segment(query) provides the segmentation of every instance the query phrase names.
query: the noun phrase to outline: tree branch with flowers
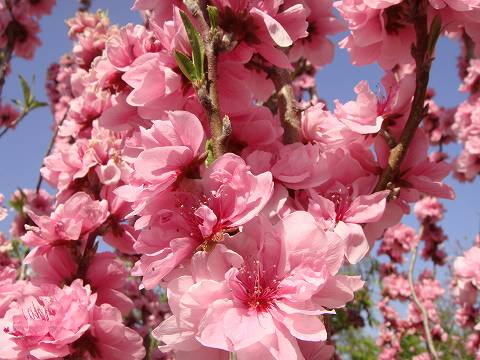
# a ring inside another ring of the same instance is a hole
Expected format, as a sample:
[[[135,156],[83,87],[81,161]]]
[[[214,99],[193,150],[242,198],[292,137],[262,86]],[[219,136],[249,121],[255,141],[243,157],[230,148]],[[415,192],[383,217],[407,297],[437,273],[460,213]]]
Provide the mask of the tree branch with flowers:
[[[479,36],[480,3],[476,0],[455,1],[449,0],[134,0],[132,10],[142,15],[142,24],[112,25],[106,11],[90,12],[96,4],[89,1],[74,1],[72,17],[65,22],[72,49],[48,68],[46,88],[52,119],[52,134],[35,189],[15,188],[8,202],[0,195],[0,221],[14,213],[8,235],[0,235],[0,359],[275,359],[324,360],[344,356],[354,359],[472,359],[480,354],[477,244],[466,252],[446,250],[450,242],[440,223],[446,211],[439,199],[453,200],[456,194],[444,179],[450,174],[461,182],[474,181],[480,172],[479,92],[480,87]],[[56,0],[6,0],[0,6],[0,93],[10,91],[10,69],[18,67],[16,56],[31,60],[39,44],[39,20],[54,11]],[[355,99],[328,104],[329,83],[316,85],[316,77],[333,60],[336,47],[330,38],[344,31],[338,47],[349,54],[353,67],[376,63],[382,69],[381,90],[374,92],[365,79],[354,86]],[[459,70],[467,100],[452,110],[438,105],[429,84],[435,59],[438,40],[445,35],[461,43]],[[22,138],[24,129],[12,130],[36,108],[48,105],[36,99],[27,81],[20,76],[23,100],[0,105],[0,135]],[[418,231],[402,223],[412,209],[418,221]],[[452,264],[451,274],[439,276],[447,263]],[[447,147],[456,142],[456,154]]]

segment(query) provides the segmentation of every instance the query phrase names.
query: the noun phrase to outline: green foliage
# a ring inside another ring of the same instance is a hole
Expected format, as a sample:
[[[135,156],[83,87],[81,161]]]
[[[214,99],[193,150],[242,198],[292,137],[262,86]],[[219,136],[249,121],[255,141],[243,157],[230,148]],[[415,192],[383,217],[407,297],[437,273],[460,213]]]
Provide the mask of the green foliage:
[[[219,12],[217,7],[208,5],[207,8],[208,13],[209,17],[210,26],[213,28],[217,28],[218,26],[218,24]]]
[[[341,338],[336,342],[336,352],[342,355],[342,359],[361,360],[376,360],[380,352],[380,348],[376,345],[375,340],[372,336],[368,336],[357,330],[352,328],[343,331]]]
[[[423,339],[422,339],[417,335],[406,335],[401,338],[400,344],[401,346],[400,359],[411,359],[415,356],[425,352],[426,350]]]
[[[437,351],[442,354],[442,360],[454,360],[458,359],[467,360],[473,360],[476,358],[472,354],[468,354],[465,348],[465,344],[469,335],[471,334],[471,329],[460,328],[455,321],[455,311],[456,307],[452,303],[451,298],[446,298],[437,304],[438,313],[440,318],[440,323],[442,327],[448,335],[448,338],[446,342],[441,342],[437,341],[436,344]]]
[[[48,103],[38,101],[33,95],[30,87],[28,83],[22,75],[19,75],[20,83],[22,89],[23,97],[23,102],[18,100],[12,100],[16,105],[22,109],[22,113],[26,114],[27,113],[37,108],[42,107],[48,106]],[[32,84],[34,84],[35,79],[32,79]]]
[[[175,51],[175,56],[177,64],[184,75],[198,88],[205,78],[204,63],[205,65],[205,46],[199,32],[195,28],[188,16],[184,11],[179,11],[192,49],[192,59],[185,54],[179,51]]]
[[[176,62],[182,72],[191,82],[195,81],[195,67],[192,60],[186,55],[183,53],[177,50],[175,50],[175,56]]]
[[[24,211],[23,211],[26,199],[26,196],[22,189],[19,189],[20,196],[13,199],[9,201],[9,204],[18,214],[23,215],[24,213]]]
[[[213,143],[211,139],[207,140],[207,141],[205,146],[207,154],[207,157],[205,161],[206,165],[208,166],[212,164],[214,162],[215,158],[213,151]]]

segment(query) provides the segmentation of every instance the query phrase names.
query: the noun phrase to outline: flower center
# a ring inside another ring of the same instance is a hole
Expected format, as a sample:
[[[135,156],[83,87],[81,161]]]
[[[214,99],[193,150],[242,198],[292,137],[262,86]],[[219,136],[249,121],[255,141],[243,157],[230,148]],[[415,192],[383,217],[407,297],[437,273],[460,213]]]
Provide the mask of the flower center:
[[[259,260],[255,260],[253,261],[247,262],[240,268],[238,273],[234,282],[233,291],[236,298],[242,302],[245,306],[258,312],[263,312],[268,310],[275,306],[275,302],[281,296],[280,292],[279,281],[276,275],[276,266],[274,265],[269,269],[265,269]]]
[[[33,297],[29,297],[21,306],[22,316],[15,316],[13,319],[12,329],[5,327],[4,332],[16,337],[21,337],[33,335],[38,335],[38,330],[39,326],[38,322],[42,323],[47,323],[52,320],[56,313],[54,309],[50,306],[51,302],[50,298],[42,297],[37,298]],[[48,333],[48,324],[43,324],[42,327],[44,327],[45,334]]]
[[[252,18],[247,10],[240,12],[241,13],[236,12],[229,7],[226,7],[220,17],[220,27],[227,33],[233,34],[234,39],[238,41],[244,41],[248,44],[259,44],[260,41],[256,34],[259,27],[255,24],[255,20]]]
[[[327,194],[325,197],[334,203],[336,216],[335,221],[337,223],[343,220],[345,214],[349,208],[351,204],[351,197],[349,192],[349,188],[340,188],[335,191],[333,191]]]

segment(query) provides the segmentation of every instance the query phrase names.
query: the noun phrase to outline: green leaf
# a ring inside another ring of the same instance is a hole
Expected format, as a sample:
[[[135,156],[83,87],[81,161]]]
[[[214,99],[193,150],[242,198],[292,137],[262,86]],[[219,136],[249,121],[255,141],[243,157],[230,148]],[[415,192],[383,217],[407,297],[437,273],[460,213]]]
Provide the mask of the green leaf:
[[[194,77],[198,80],[204,80],[204,65],[205,49],[203,41],[199,32],[195,28],[186,13],[180,10],[180,14],[185,28],[187,33],[192,50],[192,58],[196,76]]]
[[[210,25],[212,28],[216,28],[218,27],[218,23],[219,13],[218,8],[214,6],[208,5],[207,8],[207,13],[208,11]]]
[[[22,75],[19,75],[20,82],[24,99],[24,103],[27,108],[28,106],[32,100],[32,96],[30,87],[28,83]]]
[[[175,50],[175,56],[176,62],[183,74],[192,82],[196,80],[195,66],[190,58],[182,52]]]
[[[45,107],[49,105],[48,103],[44,102],[37,101],[36,99],[33,99],[29,106],[30,111],[31,110],[42,107]]]
[[[211,165],[214,161],[215,159],[213,151],[213,143],[211,139],[208,139],[205,146],[206,147],[207,157],[205,161],[205,162],[207,166]]]

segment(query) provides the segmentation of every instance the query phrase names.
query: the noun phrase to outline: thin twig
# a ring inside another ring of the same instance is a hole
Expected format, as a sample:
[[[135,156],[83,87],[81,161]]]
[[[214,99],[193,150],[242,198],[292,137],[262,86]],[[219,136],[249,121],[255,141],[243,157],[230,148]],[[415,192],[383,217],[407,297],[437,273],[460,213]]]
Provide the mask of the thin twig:
[[[414,270],[417,254],[418,244],[412,247],[411,256],[408,273],[408,281],[412,296],[414,302],[420,310],[422,315],[422,321],[424,329],[427,344],[427,348],[430,354],[434,360],[438,360],[439,358],[438,354],[435,347],[432,337],[430,328],[428,315],[427,311],[423,304],[419,299],[415,291],[413,275],[414,275]],[[423,237],[422,236],[423,230],[423,225],[419,232],[419,238]]]
[[[429,78],[430,71],[433,58],[429,53],[428,46],[429,39],[427,13],[426,9],[427,7],[425,0],[413,0],[414,4],[412,10],[416,35],[416,43],[412,50],[416,66],[416,87],[410,113],[408,119],[397,144],[391,149],[387,166],[384,170],[375,188],[374,192],[381,191],[387,189],[390,183],[393,182],[399,171],[401,164],[404,159],[410,144],[425,114],[425,101]]]

